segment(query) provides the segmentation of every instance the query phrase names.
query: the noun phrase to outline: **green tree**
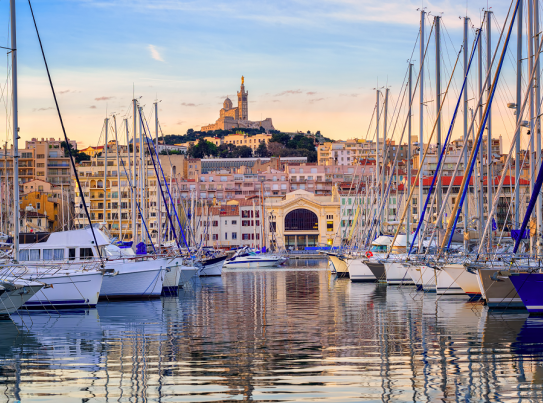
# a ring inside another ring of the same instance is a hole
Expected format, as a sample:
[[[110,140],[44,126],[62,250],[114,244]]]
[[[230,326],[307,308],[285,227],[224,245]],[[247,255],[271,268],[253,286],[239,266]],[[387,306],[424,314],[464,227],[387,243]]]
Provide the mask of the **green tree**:
[[[255,157],[265,158],[270,156],[270,154],[269,152],[265,141],[264,141],[262,142],[261,142],[255,151]]]
[[[275,133],[272,135],[272,139],[271,137],[270,142],[275,142],[285,145],[283,146],[287,146],[290,140],[290,135],[289,135],[285,133]]]

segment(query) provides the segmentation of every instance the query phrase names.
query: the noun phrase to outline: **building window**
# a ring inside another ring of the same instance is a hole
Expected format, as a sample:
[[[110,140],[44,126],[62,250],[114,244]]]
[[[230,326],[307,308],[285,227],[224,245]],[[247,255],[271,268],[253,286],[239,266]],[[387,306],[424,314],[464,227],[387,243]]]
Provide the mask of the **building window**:
[[[225,232],[225,240],[228,240],[228,234],[229,233]]]
[[[41,209],[41,203],[39,202],[37,202],[37,208],[36,206],[37,210],[39,210]]]
[[[217,239],[218,241],[218,234],[212,234],[212,240],[216,241]]]
[[[237,238],[237,232],[232,232],[232,240],[236,240]]]
[[[327,230],[328,232],[333,231],[333,221],[327,221]]]
[[[232,224],[231,222],[232,225],[237,225],[237,220],[232,220]]]
[[[215,227],[219,226],[218,225],[218,221],[213,221],[213,224],[211,224]]]

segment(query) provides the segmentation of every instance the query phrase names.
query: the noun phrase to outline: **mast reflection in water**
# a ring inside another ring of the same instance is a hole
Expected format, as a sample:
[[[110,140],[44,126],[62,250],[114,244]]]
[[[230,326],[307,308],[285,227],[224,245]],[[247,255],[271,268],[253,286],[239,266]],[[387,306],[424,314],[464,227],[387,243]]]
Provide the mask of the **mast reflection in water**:
[[[482,304],[467,303],[464,297],[443,297],[437,301],[436,296],[416,292],[413,288],[388,287],[376,284],[353,284],[347,279],[335,280],[327,270],[325,261],[294,261],[290,268],[256,271],[230,270],[220,278],[203,279],[180,291],[179,297],[169,297],[159,300],[100,303],[96,309],[58,313],[31,312],[13,316],[14,321],[0,321],[0,401],[84,402],[119,401],[225,401],[229,400],[278,401],[317,401],[342,402],[368,400],[379,401],[497,401],[542,400],[543,319],[519,311],[490,314]]]

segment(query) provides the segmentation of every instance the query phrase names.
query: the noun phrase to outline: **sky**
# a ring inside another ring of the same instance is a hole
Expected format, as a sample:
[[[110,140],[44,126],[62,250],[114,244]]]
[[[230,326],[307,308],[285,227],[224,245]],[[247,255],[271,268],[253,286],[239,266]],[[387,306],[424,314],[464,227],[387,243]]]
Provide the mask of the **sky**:
[[[101,143],[104,119],[115,113],[122,131],[122,119],[129,116],[132,96],[139,99],[147,117],[153,119],[153,101],[159,100],[159,118],[164,134],[184,134],[190,128],[197,129],[216,120],[225,97],[235,98],[243,74],[249,95],[249,119],[272,118],[275,128],[285,131],[318,131],[332,139],[365,138],[375,103],[375,87],[390,86],[391,106],[398,97],[410,58],[418,37],[420,12],[416,10],[423,6],[431,14],[426,25],[428,31],[433,15],[441,15],[448,49],[445,57],[450,71],[461,43],[462,16],[467,15],[472,18],[471,38],[480,21],[483,8],[492,7],[497,21],[503,23],[509,6],[509,2],[453,1],[416,2],[407,0],[278,0],[274,1],[218,0],[179,1],[173,0],[82,0],[56,1],[34,0],[33,7],[68,136],[78,142],[80,148]],[[60,138],[62,134],[27,2],[17,0],[17,37],[20,135],[22,141],[32,138]],[[4,120],[2,141],[11,141],[9,65],[7,51],[0,81]],[[0,46],[9,46],[9,1],[0,4],[0,20],[5,22],[0,38]],[[431,98],[432,84],[430,80],[426,85]],[[414,63],[419,63],[417,49]]]

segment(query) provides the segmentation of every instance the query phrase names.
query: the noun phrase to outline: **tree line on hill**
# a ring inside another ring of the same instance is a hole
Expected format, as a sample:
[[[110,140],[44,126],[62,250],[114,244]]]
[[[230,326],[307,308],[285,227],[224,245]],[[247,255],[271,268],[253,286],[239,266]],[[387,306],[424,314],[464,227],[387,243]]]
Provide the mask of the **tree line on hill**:
[[[217,137],[222,138],[230,134],[236,134],[241,132],[249,137],[254,135],[263,133],[263,128],[258,129],[243,129],[219,130],[208,132],[195,131],[192,129],[188,129],[186,135],[167,135],[160,138],[165,144],[176,144],[188,142],[197,142],[190,146],[186,154],[192,158],[218,157],[219,158],[244,158],[257,157],[261,158],[272,157],[307,157],[308,162],[317,162],[317,154],[316,145],[322,142],[331,140],[321,135],[319,130],[313,135],[309,132],[306,134],[299,133],[294,135],[276,130],[270,132],[272,136],[268,144],[262,142],[253,153],[253,148],[243,145],[239,146],[232,144],[222,144],[218,146],[204,139],[204,137]],[[163,151],[164,154],[174,154],[175,152],[167,151]]]

